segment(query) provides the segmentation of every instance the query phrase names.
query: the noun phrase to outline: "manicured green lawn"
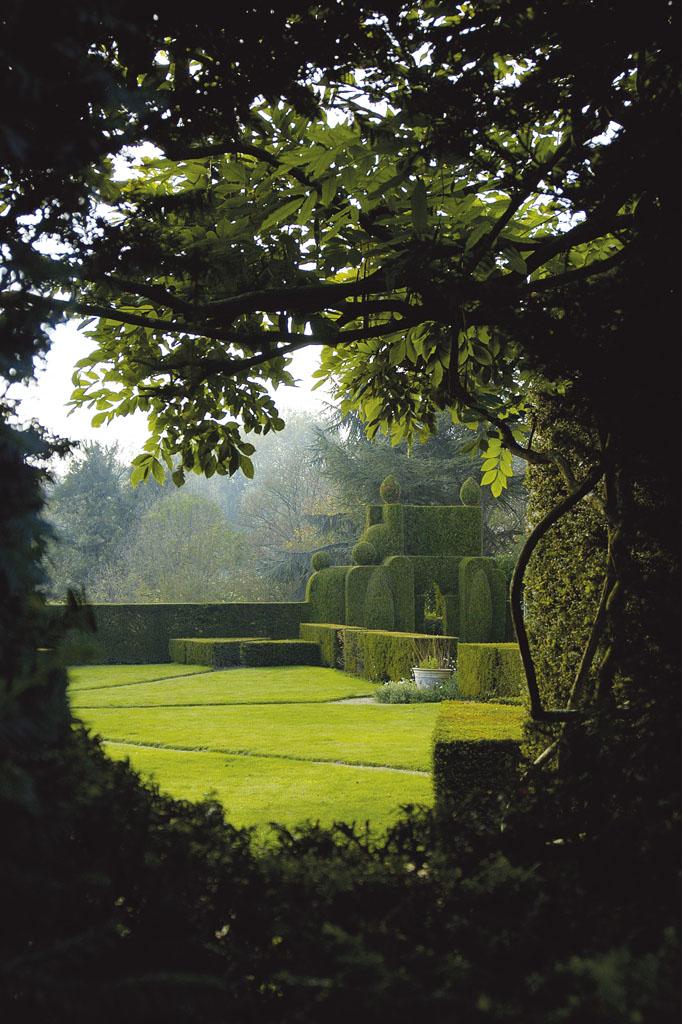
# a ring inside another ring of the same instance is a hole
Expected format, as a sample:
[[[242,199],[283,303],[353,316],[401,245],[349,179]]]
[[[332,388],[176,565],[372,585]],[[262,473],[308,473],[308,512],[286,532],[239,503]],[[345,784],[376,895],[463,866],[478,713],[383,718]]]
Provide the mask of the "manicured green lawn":
[[[211,750],[216,752],[273,755],[302,759],[397,767],[427,771],[431,769],[431,738],[438,710],[438,704],[399,705],[288,704],[282,705],[216,706],[212,707],[100,708],[80,711],[84,721],[105,738],[174,748]],[[522,713],[520,709],[508,706],[461,703],[461,738],[519,736]]]
[[[69,669],[70,691],[75,691],[124,686],[135,683],[164,679],[181,676],[192,676],[211,671],[200,666],[168,663],[161,664],[133,665],[101,665],[73,667]]]
[[[372,695],[376,688],[375,684],[355,678],[333,669],[304,666],[278,668],[239,668],[210,672],[202,675],[146,683],[132,682],[127,685],[111,684],[102,689],[90,690],[82,683],[72,698],[73,708],[90,707],[130,707],[215,704],[254,704],[323,702],[358,696]],[[197,671],[197,666],[175,666],[181,668]],[[135,666],[119,666],[131,669]]]
[[[373,828],[382,831],[398,817],[400,805],[408,803],[432,804],[432,784],[430,775],[406,774],[370,768],[304,763],[292,760],[140,748],[116,744],[105,744],[111,757],[129,757],[136,769],[146,776],[153,776],[163,788],[178,797],[197,800],[212,791],[225,807],[230,821],[239,827],[276,821],[290,826],[309,818],[329,826],[334,821],[356,821],[359,825],[369,820]]]
[[[73,711],[95,732],[102,736],[112,757],[129,757],[135,768],[178,797],[196,799],[213,792],[226,807],[230,820],[239,825],[262,825],[273,820],[290,826],[307,819],[329,824],[335,820],[369,821],[381,832],[397,815],[401,804],[431,802],[431,742],[438,704],[398,705],[323,703],[374,691],[374,685],[330,669],[307,667],[205,671],[191,666],[165,665],[157,666],[99,666],[71,670]],[[456,722],[463,738],[519,737],[523,712],[519,707],[459,702]]]

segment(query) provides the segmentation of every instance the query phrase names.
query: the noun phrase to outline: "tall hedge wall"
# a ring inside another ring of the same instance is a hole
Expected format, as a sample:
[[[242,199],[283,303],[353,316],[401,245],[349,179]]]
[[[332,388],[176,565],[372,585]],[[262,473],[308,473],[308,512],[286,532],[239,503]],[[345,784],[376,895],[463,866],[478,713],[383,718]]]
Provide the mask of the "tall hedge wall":
[[[399,554],[386,559],[385,567],[390,575],[394,609],[394,627],[397,631],[406,632],[412,632],[416,629],[415,614],[415,595],[413,559]]]
[[[306,600],[309,604],[308,620],[318,622],[345,622],[345,580],[350,566],[333,566],[321,570],[312,574],[308,581],[306,592]]]
[[[121,663],[160,663],[169,661],[169,640],[175,637],[268,637],[274,639],[298,637],[301,622],[307,619],[309,610],[306,602],[277,602],[273,603],[196,604],[100,604],[92,606],[97,629],[90,659],[104,664]]]
[[[461,641],[470,642],[503,642],[506,635],[506,612],[507,596],[504,575],[494,559],[481,557],[463,559],[460,566],[459,590],[460,598],[460,624],[458,634]]]
[[[393,630],[395,626],[395,620],[394,599],[392,589],[392,575],[384,565],[376,566],[374,572],[369,580],[365,597],[364,618],[364,626],[371,630]]]
[[[403,509],[404,521],[405,553],[413,555],[444,555],[475,556],[482,554],[482,515],[480,507],[462,506],[424,506],[404,505]]]
[[[542,698],[546,707],[564,707],[592,624],[604,576],[607,538],[603,514],[594,503],[583,499],[547,533],[534,552],[526,572],[524,598],[526,622]],[[586,429],[576,427],[574,415],[567,400],[537,403],[537,423],[535,445],[541,447],[557,447],[570,454],[572,462],[580,461],[585,467],[593,460],[594,439]],[[566,494],[564,485],[557,471],[550,467],[528,466],[526,478],[528,493],[528,522],[532,527]],[[528,755],[539,753],[556,733],[555,726],[529,726]]]
[[[485,699],[493,699],[497,697],[522,697],[525,692],[525,678],[518,645],[514,643],[459,643],[458,648],[458,672],[457,677],[458,689],[463,696]]]
[[[356,565],[348,568],[345,580],[345,614],[331,621],[343,622],[352,626],[365,626],[365,601],[370,580],[379,567],[375,565]]]

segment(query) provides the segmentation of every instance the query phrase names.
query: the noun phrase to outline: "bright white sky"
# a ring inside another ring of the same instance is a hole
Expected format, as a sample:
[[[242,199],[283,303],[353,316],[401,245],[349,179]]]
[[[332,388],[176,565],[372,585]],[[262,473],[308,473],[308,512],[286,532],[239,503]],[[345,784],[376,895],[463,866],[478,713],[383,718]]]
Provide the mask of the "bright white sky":
[[[19,415],[22,420],[35,418],[45,427],[59,436],[74,440],[89,440],[107,444],[118,443],[124,455],[134,456],[146,438],[146,416],[142,413],[116,419],[110,424],[95,429],[90,425],[95,410],[82,409],[72,412],[67,406],[73,386],[71,380],[75,363],[94,349],[94,342],[77,331],[76,323],[72,322],[58,327],[53,333],[53,342],[44,365],[38,369],[37,380],[27,387],[12,387],[10,397],[20,399]],[[329,398],[324,389],[312,392],[312,373],[319,363],[319,349],[311,346],[294,354],[291,371],[300,384],[297,388],[279,388],[276,396],[280,410],[284,415],[287,410],[308,411],[314,414]]]

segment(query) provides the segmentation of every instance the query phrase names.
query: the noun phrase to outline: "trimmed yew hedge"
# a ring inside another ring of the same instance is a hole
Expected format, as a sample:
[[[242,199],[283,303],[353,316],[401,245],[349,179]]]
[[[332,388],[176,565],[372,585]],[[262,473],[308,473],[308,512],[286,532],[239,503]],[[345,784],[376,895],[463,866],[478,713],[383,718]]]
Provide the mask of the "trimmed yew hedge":
[[[475,802],[483,815],[493,808],[515,787],[520,759],[520,742],[513,739],[492,739],[464,740],[457,737],[458,701],[442,703],[436,722],[433,741],[433,774],[436,812],[441,815],[455,812],[464,805]]]
[[[371,630],[334,624],[303,623],[301,627],[301,638],[319,643],[323,665],[339,667],[352,674],[375,681],[393,681],[411,678],[411,671],[415,664],[414,641],[419,640],[435,643],[446,655],[455,660],[457,651],[457,639],[449,636],[434,637],[421,633],[402,633],[390,631]]]
[[[459,643],[458,648],[457,678],[459,691],[462,696],[490,700],[501,697],[520,697],[525,691],[525,678],[518,643]]]
[[[105,664],[126,663],[159,663],[169,661],[169,641],[175,637],[216,638],[268,637],[274,639],[297,637],[301,623],[309,617],[309,606],[304,602],[276,602],[270,603],[178,604],[97,604],[91,606],[96,625],[94,637],[96,651],[89,659]]]
[[[241,664],[246,667],[258,667],[292,665],[303,665],[320,666],[320,649],[317,643],[300,640],[254,640],[252,641],[243,641],[240,645]]]

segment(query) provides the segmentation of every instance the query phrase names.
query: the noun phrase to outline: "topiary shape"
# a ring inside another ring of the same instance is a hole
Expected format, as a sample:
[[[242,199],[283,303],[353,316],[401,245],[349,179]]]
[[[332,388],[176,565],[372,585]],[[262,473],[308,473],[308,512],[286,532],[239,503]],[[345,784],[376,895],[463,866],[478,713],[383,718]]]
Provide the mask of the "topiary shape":
[[[365,628],[369,629],[388,630],[394,629],[395,621],[394,602],[390,582],[390,575],[384,567],[378,567],[373,573],[368,585],[365,598],[364,618]]]
[[[473,477],[468,477],[463,483],[460,489],[460,499],[463,505],[472,506],[480,505],[481,499],[481,489],[479,485]]]
[[[465,622],[466,638],[468,642],[486,642],[490,640],[493,618],[492,598],[487,573],[478,565],[470,575],[465,612]]]
[[[377,564],[379,560],[378,552],[373,544],[366,541],[360,541],[352,548],[352,558],[354,563],[358,565],[370,565]]]
[[[330,566],[331,564],[331,558],[327,551],[317,551],[312,555],[311,562],[312,571],[319,571]]]
[[[395,504],[400,500],[401,490],[399,482],[394,475],[388,475],[382,482],[380,486],[380,495],[384,502],[388,504]]]

